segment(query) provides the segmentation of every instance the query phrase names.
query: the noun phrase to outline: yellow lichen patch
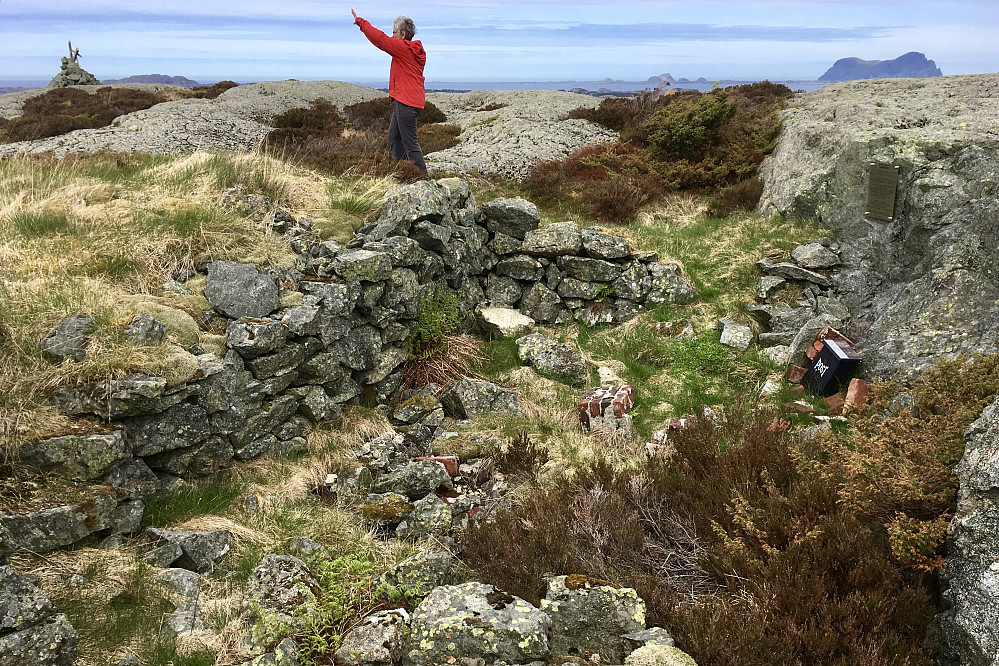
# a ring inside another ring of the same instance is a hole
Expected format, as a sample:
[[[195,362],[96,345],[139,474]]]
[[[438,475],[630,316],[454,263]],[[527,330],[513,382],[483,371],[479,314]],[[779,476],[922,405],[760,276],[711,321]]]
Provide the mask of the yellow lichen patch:
[[[566,576],[565,584],[566,588],[570,590],[589,589],[598,586],[604,586],[618,589],[619,586],[611,582],[597,578],[576,574]]]

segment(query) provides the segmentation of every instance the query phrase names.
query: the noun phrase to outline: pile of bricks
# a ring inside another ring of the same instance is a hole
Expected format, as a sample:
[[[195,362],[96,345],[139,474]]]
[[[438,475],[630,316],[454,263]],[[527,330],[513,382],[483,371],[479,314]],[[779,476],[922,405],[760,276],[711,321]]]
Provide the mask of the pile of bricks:
[[[867,404],[869,390],[867,382],[858,378],[850,379],[845,395],[842,391],[825,398],[828,414],[839,415]],[[814,343],[806,352],[806,356],[810,361],[814,361],[823,349],[826,340],[832,340],[844,343],[851,347],[855,346],[854,342],[835,329],[827,326],[818,334]],[[800,384],[808,369],[799,365],[790,364],[787,369],[786,376],[787,381],[794,384]],[[816,410],[804,404],[804,403],[786,403],[789,409],[803,413],[815,413]]]
[[[586,390],[577,408],[580,424],[584,432],[602,431],[621,436],[629,440],[633,437],[632,417],[628,413],[634,404],[634,393],[631,385],[616,385],[608,387],[598,387]]]

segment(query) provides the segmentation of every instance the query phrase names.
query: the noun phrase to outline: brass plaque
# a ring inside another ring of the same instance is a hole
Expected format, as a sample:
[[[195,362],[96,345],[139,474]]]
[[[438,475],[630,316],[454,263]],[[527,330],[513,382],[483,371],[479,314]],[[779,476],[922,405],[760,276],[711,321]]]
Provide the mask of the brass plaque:
[[[891,164],[879,163],[870,163],[869,186],[865,212],[865,216],[887,221],[893,220],[895,204],[899,175],[899,167]]]

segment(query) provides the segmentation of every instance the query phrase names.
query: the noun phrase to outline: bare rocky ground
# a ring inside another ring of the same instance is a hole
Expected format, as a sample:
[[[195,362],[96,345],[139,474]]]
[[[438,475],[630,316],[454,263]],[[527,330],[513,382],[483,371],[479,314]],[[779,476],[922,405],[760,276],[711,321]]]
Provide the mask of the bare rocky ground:
[[[23,153],[51,152],[60,157],[70,153],[106,150],[112,152],[184,153],[197,150],[220,151],[250,151],[256,149],[271,128],[267,123],[276,115],[291,108],[307,106],[313,99],[326,98],[339,107],[383,97],[383,91],[336,81],[289,81],[252,83],[230,89],[214,100],[188,99],[162,103],[151,108],[122,116],[107,128],[75,131],[63,136],[0,146],[0,157]],[[469,93],[433,93],[427,97],[463,130],[459,146],[427,156],[428,167],[435,172],[497,174],[522,179],[538,159],[557,159],[582,146],[616,139],[616,133],[584,120],[560,120],[573,108],[599,105],[599,98],[559,91],[477,91]],[[46,92],[47,88],[0,95],[0,116],[8,118],[19,114],[26,98]],[[156,92],[176,87],[157,84],[115,84],[111,87],[133,87]],[[87,86],[80,88],[92,93],[103,86]]]

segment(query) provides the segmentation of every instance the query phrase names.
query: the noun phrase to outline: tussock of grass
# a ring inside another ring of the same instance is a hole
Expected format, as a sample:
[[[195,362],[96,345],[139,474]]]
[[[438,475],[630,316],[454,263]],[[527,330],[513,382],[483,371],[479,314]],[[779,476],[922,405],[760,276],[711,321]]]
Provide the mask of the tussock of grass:
[[[183,156],[162,156],[97,154],[56,160],[47,156],[26,156],[0,161],[0,295],[5,305],[0,315],[0,324],[8,340],[0,351],[0,432],[11,446],[21,439],[61,433],[70,423],[45,405],[49,393],[60,384],[118,378],[137,371],[159,373],[176,366],[178,350],[172,344],[185,347],[199,341],[200,312],[208,306],[202,298],[159,295],[159,288],[178,267],[194,268],[218,259],[282,266],[292,266],[294,258],[283,239],[261,233],[253,223],[218,202],[221,189],[240,184],[301,216],[316,217],[317,227],[345,237],[362,221],[352,213],[335,223],[328,220],[331,191],[356,192],[371,207],[394,182],[390,179],[330,179],[263,153],[245,155],[196,153]],[[98,320],[86,361],[53,365],[41,357],[39,342],[69,314],[90,314]],[[161,346],[140,346],[122,339],[122,328],[140,311],[162,318],[168,326],[168,340]],[[173,372],[175,381],[184,381],[183,373]]]

